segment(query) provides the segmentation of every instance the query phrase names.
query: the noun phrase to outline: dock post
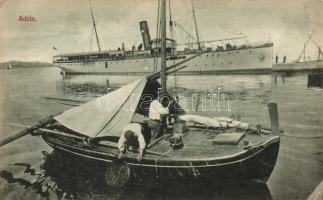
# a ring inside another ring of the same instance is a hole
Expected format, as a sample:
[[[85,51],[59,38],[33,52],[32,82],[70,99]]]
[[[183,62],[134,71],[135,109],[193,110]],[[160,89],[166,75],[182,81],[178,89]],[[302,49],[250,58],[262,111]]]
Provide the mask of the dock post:
[[[261,134],[261,130],[262,128],[260,124],[257,124],[256,128],[257,126],[257,134],[260,135]]]
[[[274,134],[278,134],[279,133],[279,129],[278,112],[278,108],[276,103],[269,103],[268,106],[270,118],[271,125],[271,129]]]
[[[109,79],[107,79],[106,82],[107,88],[111,87],[110,86]]]

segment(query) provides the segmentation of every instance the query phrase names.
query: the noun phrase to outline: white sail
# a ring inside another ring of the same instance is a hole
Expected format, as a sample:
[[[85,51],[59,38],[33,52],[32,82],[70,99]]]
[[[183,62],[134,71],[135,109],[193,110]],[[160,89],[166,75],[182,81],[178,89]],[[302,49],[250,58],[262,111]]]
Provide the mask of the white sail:
[[[122,130],[124,126],[130,123],[139,101],[142,93],[147,81],[146,79],[140,79],[142,80],[137,80],[121,88],[101,97],[77,107],[70,109],[59,115],[55,117],[57,121],[69,129],[81,134],[91,137],[116,136],[120,136]]]

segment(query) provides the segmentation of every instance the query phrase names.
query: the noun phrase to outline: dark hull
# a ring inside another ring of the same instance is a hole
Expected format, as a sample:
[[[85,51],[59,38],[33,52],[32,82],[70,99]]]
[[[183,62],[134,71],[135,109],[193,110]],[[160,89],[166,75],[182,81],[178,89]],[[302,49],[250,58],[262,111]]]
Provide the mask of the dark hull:
[[[188,160],[174,160],[159,156],[144,158],[141,162],[137,162],[134,158],[125,158],[125,165],[131,170],[131,177],[140,182],[149,184],[153,183],[174,182],[190,180],[199,181],[225,181],[236,180],[240,181],[255,180],[263,182],[266,182],[270,176],[275,166],[279,150],[280,138],[277,136],[270,139],[260,144],[238,154],[217,158],[194,159]],[[43,135],[43,139],[53,148],[62,152],[76,156],[83,160],[87,160],[90,162],[95,162],[104,166],[118,165],[120,162],[116,157],[116,151],[108,148],[100,147],[82,146],[73,144],[73,142],[67,143],[60,139],[54,137]]]

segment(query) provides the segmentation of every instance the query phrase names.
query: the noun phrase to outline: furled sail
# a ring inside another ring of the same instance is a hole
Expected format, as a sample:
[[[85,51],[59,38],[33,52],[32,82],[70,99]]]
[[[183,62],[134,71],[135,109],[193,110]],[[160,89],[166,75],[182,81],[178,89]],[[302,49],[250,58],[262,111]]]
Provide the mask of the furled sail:
[[[55,119],[64,126],[78,133],[91,137],[116,136],[120,136],[122,132],[123,127],[130,123],[142,93],[146,85],[147,81],[145,78],[140,80],[137,80],[110,93],[77,107],[70,109],[55,117]]]

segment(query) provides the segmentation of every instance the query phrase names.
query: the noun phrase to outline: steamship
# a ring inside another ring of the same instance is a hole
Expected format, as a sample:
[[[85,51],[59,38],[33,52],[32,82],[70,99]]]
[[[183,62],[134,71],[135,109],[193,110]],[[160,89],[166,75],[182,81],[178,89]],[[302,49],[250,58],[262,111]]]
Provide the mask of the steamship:
[[[273,43],[269,42],[252,44],[244,43],[237,45],[244,37],[238,37],[209,41],[199,41],[198,33],[193,4],[192,2],[193,16],[195,25],[196,39],[190,35],[195,42],[185,44],[185,48],[179,49],[179,45],[173,38],[167,38],[166,41],[167,66],[178,63],[179,67],[183,67],[180,63],[184,60],[195,57],[184,63],[186,67],[176,73],[178,74],[200,74],[241,73],[270,73],[272,68]],[[161,50],[160,39],[151,39],[147,22],[142,20],[139,24],[142,37],[142,43],[136,48],[134,45],[131,50],[126,50],[123,43],[122,47],[112,51],[101,51],[92,10],[91,8],[92,18],[98,47],[98,51],[92,52],[73,53],[56,55],[53,58],[53,64],[61,68],[63,74],[98,74],[121,75],[141,75],[150,74],[160,70],[158,63],[160,63],[160,52]],[[211,43],[216,42],[222,44],[214,48],[210,47],[205,47],[205,43]],[[174,22],[170,19],[169,27],[172,32]]]

